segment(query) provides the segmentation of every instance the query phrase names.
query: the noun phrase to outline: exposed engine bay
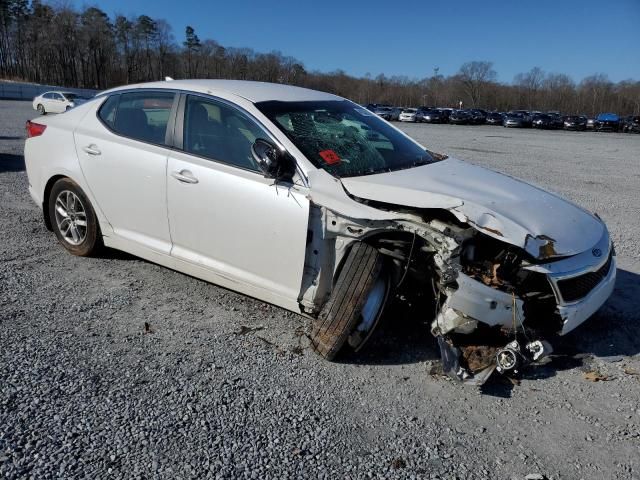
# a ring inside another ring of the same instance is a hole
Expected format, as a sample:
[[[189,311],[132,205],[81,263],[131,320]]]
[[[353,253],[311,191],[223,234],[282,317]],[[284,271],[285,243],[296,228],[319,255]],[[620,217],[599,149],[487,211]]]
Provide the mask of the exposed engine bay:
[[[551,344],[556,337],[567,332],[568,315],[549,275],[548,264],[558,264],[562,259],[536,258],[524,249],[488,235],[471,222],[462,221],[449,211],[409,208],[356,199],[369,207],[394,213],[395,219],[371,220],[354,219],[318,205],[312,207],[301,303],[304,313],[314,316],[331,293],[333,278],[352,242],[365,242],[374,247],[385,257],[385,274],[389,276],[392,293],[416,306],[413,312],[417,321],[427,323],[438,344],[444,372],[458,381],[475,385],[483,384],[494,371],[504,374],[516,374],[531,363],[543,361],[552,351]],[[361,348],[370,332],[349,341],[352,347]],[[574,327],[596,310],[587,305],[584,316]],[[606,241],[609,258],[614,254],[607,235]],[[371,329],[376,325],[359,325],[358,330]],[[602,276],[610,275],[611,259]],[[541,248],[541,256],[550,251]]]

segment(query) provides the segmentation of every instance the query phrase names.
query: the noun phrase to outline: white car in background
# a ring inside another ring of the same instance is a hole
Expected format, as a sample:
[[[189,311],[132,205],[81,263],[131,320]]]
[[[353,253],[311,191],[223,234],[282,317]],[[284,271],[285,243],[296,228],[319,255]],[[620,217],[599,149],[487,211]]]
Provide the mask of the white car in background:
[[[35,97],[32,103],[33,109],[38,111],[42,115],[49,113],[63,113],[87,101],[87,99],[75,93],[62,91],[49,91]]]
[[[399,116],[399,121],[404,122],[414,122],[414,123],[418,121],[418,113],[417,109],[413,108],[403,109]]]
[[[69,252],[82,257],[96,253],[102,245],[122,250],[162,265],[286,308],[312,319],[311,344],[320,355],[332,360],[342,348],[361,349],[375,328],[385,307],[403,301],[417,322],[429,321],[440,346],[445,372],[462,381],[481,384],[495,369],[505,374],[542,357],[551,350],[547,340],[569,332],[590,317],[612,293],[616,275],[615,253],[606,226],[597,216],[557,196],[513,178],[430,151],[370,111],[342,97],[287,85],[223,80],[183,80],[134,85],[110,90],[63,115],[28,121],[25,159],[31,196],[43,212],[46,225]]]

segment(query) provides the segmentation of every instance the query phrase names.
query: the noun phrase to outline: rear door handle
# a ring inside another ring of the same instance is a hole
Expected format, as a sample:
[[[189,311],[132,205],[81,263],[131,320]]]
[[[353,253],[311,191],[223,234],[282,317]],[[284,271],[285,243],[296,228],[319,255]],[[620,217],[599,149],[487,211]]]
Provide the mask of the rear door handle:
[[[179,181],[185,183],[196,184],[200,181],[188,170],[184,169],[179,171],[174,171],[170,174]]]
[[[95,144],[93,144],[83,147],[83,149],[87,154],[92,155],[101,155],[101,151],[99,150]]]

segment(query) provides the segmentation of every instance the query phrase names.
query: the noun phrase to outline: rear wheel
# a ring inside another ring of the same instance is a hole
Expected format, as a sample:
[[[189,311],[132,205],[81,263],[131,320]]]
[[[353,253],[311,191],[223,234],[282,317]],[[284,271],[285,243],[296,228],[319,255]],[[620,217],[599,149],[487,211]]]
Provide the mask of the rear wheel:
[[[42,104],[38,104],[37,106],[37,110],[40,115],[46,115],[46,112],[44,106]]]
[[[99,227],[96,215],[88,199],[80,187],[74,182],[66,177],[57,181],[52,188],[49,199],[49,219],[54,232],[61,245],[72,254],[80,256],[89,256],[95,253],[102,245]]]
[[[312,325],[311,340],[314,350],[323,357],[329,360],[334,359],[351,335],[350,343],[356,348],[362,346],[372,331],[380,316],[388,294],[389,286],[382,269],[383,261],[381,254],[374,248],[364,243],[356,243],[351,249],[338,276],[331,296]]]

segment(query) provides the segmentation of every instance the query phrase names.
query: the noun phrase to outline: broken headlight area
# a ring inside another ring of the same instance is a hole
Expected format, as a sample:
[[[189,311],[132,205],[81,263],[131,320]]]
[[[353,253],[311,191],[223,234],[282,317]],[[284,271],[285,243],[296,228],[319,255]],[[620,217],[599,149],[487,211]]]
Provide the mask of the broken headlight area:
[[[545,338],[553,337],[561,330],[562,322],[557,312],[556,299],[547,276],[524,269],[532,260],[525,252],[486,236],[472,229],[439,221],[431,221],[429,230],[420,235],[397,232],[394,237],[377,238],[374,243],[380,252],[387,256],[395,267],[390,270],[397,295],[414,306],[415,314],[430,323],[432,334],[437,338],[445,373],[457,380],[471,384],[483,384],[494,371],[504,374],[517,374],[529,364],[540,361],[552,351],[551,346]]]
[[[479,335],[459,337],[458,335],[441,336],[437,337],[442,360],[443,371],[453,378],[462,382],[473,385],[482,385],[491,375],[495,371],[503,374],[516,375],[524,368],[534,362],[539,362],[546,358],[553,350],[550,344],[544,340],[530,340],[525,336],[521,335],[514,338],[509,331],[502,330],[495,332],[489,332]]]
[[[431,332],[437,337],[443,363],[443,370],[450,376],[465,383],[483,384],[494,371],[505,374],[516,374],[529,364],[540,361],[552,351],[550,343],[544,339],[557,335],[563,325],[557,311],[556,297],[546,276],[523,269],[532,260],[525,252],[513,246],[504,244],[477,232],[460,247],[456,281],[440,282],[437,313],[431,324]]]

